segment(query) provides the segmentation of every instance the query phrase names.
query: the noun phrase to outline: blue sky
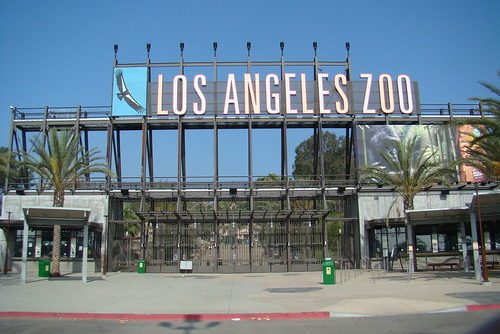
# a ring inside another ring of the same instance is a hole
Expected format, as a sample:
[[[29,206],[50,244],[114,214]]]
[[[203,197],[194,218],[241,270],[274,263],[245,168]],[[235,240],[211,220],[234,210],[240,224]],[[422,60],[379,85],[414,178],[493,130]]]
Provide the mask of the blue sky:
[[[212,42],[219,42],[219,60],[244,60],[246,56],[246,41],[252,41],[252,59],[257,60],[279,60],[279,41],[286,42],[285,55],[286,59],[305,60],[313,58],[312,41],[318,41],[318,57],[323,60],[343,60],[345,56],[345,41],[351,42],[351,58],[354,77],[359,77],[359,73],[407,74],[419,83],[421,103],[467,103],[470,97],[490,95],[478,82],[482,80],[500,85],[496,73],[500,68],[500,1],[473,1],[400,1],[289,1],[264,0],[246,1],[128,1],[65,1],[59,0],[33,1],[0,1],[0,145],[7,146],[10,115],[9,106],[26,107],[91,105],[110,105],[111,99],[113,44],[119,44],[119,62],[143,62],[146,56],[145,43],[152,43],[151,57],[154,62],[179,60],[179,42],[185,42],[185,61],[207,61],[212,59]],[[227,142],[222,146],[221,159],[245,160],[243,133],[227,133]],[[211,149],[201,149],[188,155],[188,170],[195,175],[212,174],[211,164],[199,170],[197,166],[210,155]],[[273,167],[256,162],[256,175],[269,171],[280,172],[274,148],[259,156]],[[211,138],[209,132],[189,133],[187,139],[199,147],[202,142]],[[240,166],[228,164],[224,175],[242,174],[243,162]],[[276,134],[262,131],[256,140],[275,141]],[[297,131],[290,144],[298,143],[310,134]],[[135,145],[135,137],[131,134],[130,147]],[[169,175],[176,172],[174,168],[165,170]],[[103,139],[97,136],[92,140],[97,143]],[[155,151],[166,145],[161,141]]]

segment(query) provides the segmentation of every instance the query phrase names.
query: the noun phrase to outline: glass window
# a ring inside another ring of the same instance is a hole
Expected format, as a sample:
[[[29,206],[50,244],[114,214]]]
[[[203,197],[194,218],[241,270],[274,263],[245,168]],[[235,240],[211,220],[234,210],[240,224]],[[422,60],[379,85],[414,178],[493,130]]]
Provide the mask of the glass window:
[[[432,239],[431,234],[422,234],[416,236],[416,252],[432,252]]]
[[[383,257],[384,255],[388,256],[397,257],[399,253],[403,253],[406,252],[406,232],[404,227],[396,227],[388,229],[384,227],[385,228],[377,228],[370,230],[369,235],[370,257]],[[383,248],[387,244],[386,253]]]
[[[397,245],[399,253],[406,253],[407,251],[406,233],[406,229],[403,227],[398,227],[397,230],[397,241],[398,241]]]
[[[52,256],[53,236],[53,229],[46,229],[44,230],[29,231],[28,246],[28,258],[35,258],[36,247],[39,247],[40,251],[40,257],[50,258]],[[83,231],[75,231],[61,230],[61,258],[71,258],[71,244],[72,238],[76,238],[76,258],[83,258]],[[100,256],[100,242],[101,244],[100,234],[93,231],[89,231],[88,248],[88,257],[96,257]],[[22,257],[23,235],[23,230],[19,228],[16,232],[15,257]],[[40,243],[38,246],[36,242]]]
[[[22,257],[23,235],[23,230],[19,228],[16,232],[15,254],[13,255],[16,257]],[[28,234],[28,257],[35,257],[35,246],[36,236],[34,231],[29,231]]]
[[[41,250],[41,257],[51,257],[52,255],[53,234],[53,230],[44,230],[42,231],[37,231],[37,235],[41,234],[42,245]]]

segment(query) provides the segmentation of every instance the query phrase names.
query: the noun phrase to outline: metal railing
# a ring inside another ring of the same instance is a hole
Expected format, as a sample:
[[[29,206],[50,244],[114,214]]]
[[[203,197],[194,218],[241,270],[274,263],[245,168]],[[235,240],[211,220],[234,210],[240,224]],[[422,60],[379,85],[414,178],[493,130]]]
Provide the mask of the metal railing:
[[[101,118],[106,119],[112,116],[111,106],[77,106],[75,107],[45,107],[23,108],[12,107],[14,115],[14,120],[33,120],[54,119],[82,119]],[[374,114],[364,114],[359,111],[350,111],[346,114],[321,114],[321,118],[345,118],[350,116],[390,117],[448,116],[453,117],[487,116],[491,114],[483,109],[480,103],[462,104],[445,103],[447,104],[420,104],[419,109],[410,114],[385,114],[381,112]],[[194,117],[199,120],[200,116],[178,116],[172,114],[159,116],[155,115],[150,115],[150,117],[159,117],[167,119],[175,119],[179,117],[184,118]],[[219,115],[219,117],[248,118],[250,115],[242,114],[233,114],[229,115]],[[281,114],[275,115],[259,114],[261,115],[252,115],[252,118],[275,117],[279,117]],[[287,117],[304,117],[305,115],[287,115]],[[210,119],[213,115],[201,116]],[[319,116],[319,113],[306,116]]]
[[[127,177],[113,178],[109,181],[103,176],[92,176],[75,180],[68,189],[73,191],[94,190],[102,191],[123,190],[148,190],[152,191],[157,190],[213,190],[244,189],[242,190],[258,189],[322,189],[322,181],[324,182],[325,187],[337,187],[354,186],[355,182],[355,175],[338,175],[325,177],[323,180],[318,176],[311,176],[285,179],[284,177],[278,176],[274,179],[268,179],[264,176],[255,176],[250,178],[247,176],[219,176],[217,180],[212,177],[204,176],[200,176],[181,178],[180,183],[177,177],[148,177],[144,180],[140,177]],[[27,180],[22,179],[9,183],[9,190],[35,190],[40,192],[51,190],[51,186],[45,182],[40,182],[40,178],[34,177]]]

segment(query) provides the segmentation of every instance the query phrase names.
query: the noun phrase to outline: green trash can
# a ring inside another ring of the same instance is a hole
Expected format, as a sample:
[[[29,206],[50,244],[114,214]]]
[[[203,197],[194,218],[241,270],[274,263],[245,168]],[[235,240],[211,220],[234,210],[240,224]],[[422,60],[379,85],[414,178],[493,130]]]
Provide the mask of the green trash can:
[[[145,273],[146,271],[146,264],[144,260],[141,260],[137,261],[137,272],[140,273]]]
[[[51,262],[47,260],[41,260],[43,261],[39,261],[39,269],[38,276],[41,277],[49,277],[50,275],[50,266]]]
[[[332,260],[332,258],[325,258],[323,264],[323,284],[336,284],[335,277],[335,264]]]

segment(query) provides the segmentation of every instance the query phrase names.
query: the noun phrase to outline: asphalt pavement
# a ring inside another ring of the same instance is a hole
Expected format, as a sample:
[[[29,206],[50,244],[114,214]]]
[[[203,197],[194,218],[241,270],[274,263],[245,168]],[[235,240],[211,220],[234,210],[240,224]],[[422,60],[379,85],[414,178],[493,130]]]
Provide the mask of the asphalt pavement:
[[[91,275],[88,283],[82,283],[77,273],[56,279],[38,277],[32,273],[24,285],[17,274],[0,275],[0,318],[73,318],[151,320],[214,320],[307,319],[364,316],[384,316],[440,312],[467,311],[478,309],[500,309],[500,272],[490,272],[490,284],[482,284],[474,279],[473,273],[465,273],[458,271],[432,271],[415,273],[410,280],[405,272],[392,272],[351,270],[337,273],[337,285],[324,285],[321,272],[278,273],[216,274],[127,273],[113,272],[105,276]]]

